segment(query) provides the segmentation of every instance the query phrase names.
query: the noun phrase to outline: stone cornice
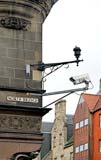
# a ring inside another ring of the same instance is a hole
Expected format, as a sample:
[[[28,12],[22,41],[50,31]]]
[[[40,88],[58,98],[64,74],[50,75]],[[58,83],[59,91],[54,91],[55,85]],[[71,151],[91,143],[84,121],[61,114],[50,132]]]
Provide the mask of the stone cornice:
[[[49,13],[51,8],[52,8],[53,4],[58,0],[18,0],[20,1],[16,0],[0,0],[0,16],[4,16],[5,14],[8,15],[6,14],[11,14],[11,16],[12,18],[12,14],[14,16],[23,16],[21,17],[26,19],[27,17],[28,19],[33,17],[34,11],[35,10],[40,13],[41,13],[43,18],[42,21],[43,22]]]

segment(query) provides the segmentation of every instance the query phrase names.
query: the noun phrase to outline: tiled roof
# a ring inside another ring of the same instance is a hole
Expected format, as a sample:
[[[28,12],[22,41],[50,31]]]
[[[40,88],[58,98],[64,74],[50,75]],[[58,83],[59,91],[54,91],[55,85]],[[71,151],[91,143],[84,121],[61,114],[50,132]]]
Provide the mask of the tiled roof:
[[[94,110],[95,111],[99,109],[101,109],[101,96],[99,96],[98,102],[97,102],[95,107]]]
[[[84,99],[85,103],[86,103],[88,108],[89,108],[90,111],[94,111],[100,108],[101,108],[101,95],[87,94],[84,93],[81,95]]]
[[[41,129],[42,133],[51,133],[52,127],[53,127],[53,123],[49,122],[42,122],[42,126]]]
[[[69,114],[66,115],[66,120],[68,124],[73,124],[73,116],[75,115]]]
[[[65,143],[64,148],[65,148],[69,147],[73,145],[73,136]]]
[[[42,129],[41,130],[43,134],[44,139],[41,150],[41,158],[43,158],[46,154],[47,156],[47,154],[51,149],[51,131],[54,123],[48,122],[42,122]],[[67,140],[69,140],[73,135],[73,115],[69,114],[66,115],[67,129]],[[72,145],[72,141],[71,140],[69,141],[68,142],[68,146]],[[66,148],[67,146],[67,145],[65,146]]]
[[[41,160],[46,154],[47,156],[47,154],[51,149],[51,132],[53,125],[53,123],[49,122],[42,122],[41,132],[42,130],[44,140],[41,148]]]
[[[69,140],[73,135],[73,119],[74,115],[68,114],[66,115],[67,129],[67,140]]]
[[[42,126],[41,129],[42,133],[51,133],[51,131],[53,126],[53,122],[42,122]],[[66,121],[68,125],[73,124],[73,115],[69,114],[67,114],[66,117]]]

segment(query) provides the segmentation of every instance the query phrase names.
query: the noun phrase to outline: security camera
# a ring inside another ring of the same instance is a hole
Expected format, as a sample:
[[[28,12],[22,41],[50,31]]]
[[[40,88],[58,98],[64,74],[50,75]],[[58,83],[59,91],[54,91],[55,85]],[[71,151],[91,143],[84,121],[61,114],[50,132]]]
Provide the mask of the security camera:
[[[88,74],[84,74],[79,76],[70,77],[70,81],[72,81],[74,85],[81,84],[79,83],[84,83],[88,84],[90,81],[89,75]]]

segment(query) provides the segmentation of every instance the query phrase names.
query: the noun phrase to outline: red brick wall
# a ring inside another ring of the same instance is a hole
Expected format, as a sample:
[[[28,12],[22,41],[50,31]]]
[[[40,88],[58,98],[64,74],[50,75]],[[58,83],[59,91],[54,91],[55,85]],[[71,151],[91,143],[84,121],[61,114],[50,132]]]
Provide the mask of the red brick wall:
[[[85,103],[80,103],[82,104],[79,104],[76,110],[74,118],[74,160],[79,160],[77,159],[82,160],[88,160],[88,150],[85,150],[78,153],[75,153],[75,147],[78,146],[82,145],[83,144],[88,143],[89,139],[89,129],[88,125],[86,125],[80,128],[76,129],[75,128],[75,124],[89,117],[89,113],[88,108]]]
[[[100,119],[99,115],[101,114],[101,110],[100,110],[96,112],[95,111],[93,118],[93,160],[101,160],[101,153],[99,149],[99,140],[101,140],[101,132],[100,123]]]

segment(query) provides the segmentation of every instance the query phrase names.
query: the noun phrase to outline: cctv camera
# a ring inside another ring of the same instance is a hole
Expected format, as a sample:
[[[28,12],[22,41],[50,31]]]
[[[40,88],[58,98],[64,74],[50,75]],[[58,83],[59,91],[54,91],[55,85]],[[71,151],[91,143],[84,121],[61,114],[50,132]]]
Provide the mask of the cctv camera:
[[[73,82],[75,85],[75,79],[72,77],[71,76],[69,80]]]
[[[82,83],[89,83],[90,82],[89,75],[87,74],[83,74],[83,75],[72,77],[71,76],[70,81],[72,81],[74,85],[76,85]]]

